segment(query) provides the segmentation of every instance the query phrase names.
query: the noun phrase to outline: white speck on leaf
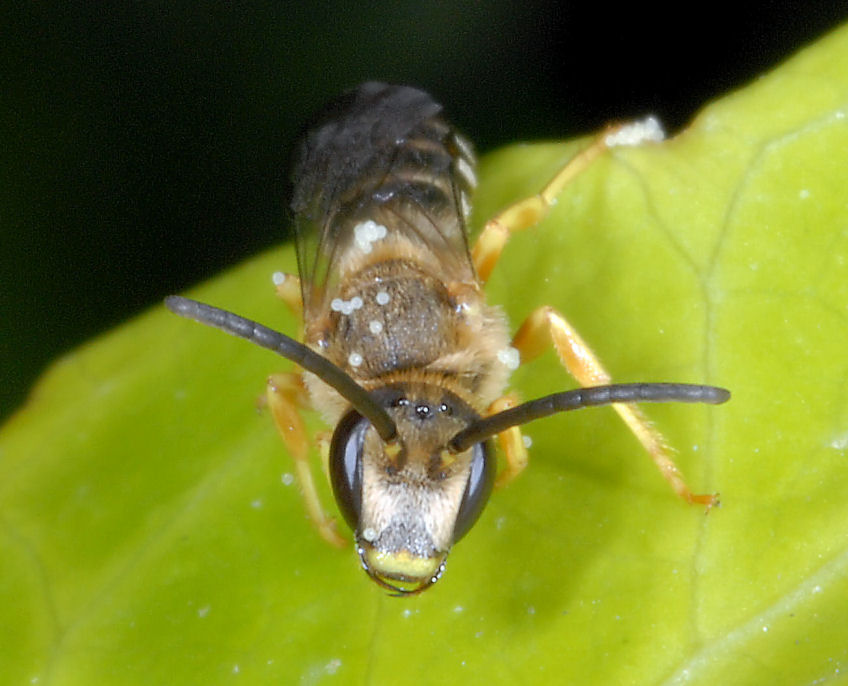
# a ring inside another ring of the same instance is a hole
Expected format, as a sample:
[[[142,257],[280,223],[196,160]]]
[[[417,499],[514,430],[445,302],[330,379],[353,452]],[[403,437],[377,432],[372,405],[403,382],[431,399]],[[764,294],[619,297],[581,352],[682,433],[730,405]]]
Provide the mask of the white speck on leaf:
[[[831,440],[829,445],[833,448],[840,451],[844,451],[848,446],[848,432],[845,432]]]

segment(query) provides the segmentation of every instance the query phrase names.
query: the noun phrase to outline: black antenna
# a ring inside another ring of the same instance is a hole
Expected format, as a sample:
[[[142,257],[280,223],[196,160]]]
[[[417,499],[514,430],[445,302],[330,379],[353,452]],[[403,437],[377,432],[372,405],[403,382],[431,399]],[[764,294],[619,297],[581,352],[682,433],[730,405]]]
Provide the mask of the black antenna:
[[[730,392],[722,388],[710,386],[671,383],[633,383],[582,388],[542,397],[477,421],[455,435],[448,444],[453,453],[459,453],[484,440],[509,428],[557,413],[594,406],[616,403],[651,402],[700,402],[719,405],[730,399]]]
[[[165,298],[165,306],[176,314],[219,329],[234,336],[240,337],[289,359],[318,377],[333,388],[343,397],[362,415],[369,420],[382,439],[388,443],[397,437],[396,425],[383,408],[371,395],[340,368],[306,346],[285,335],[253,321],[224,310],[180,296],[169,296]]]

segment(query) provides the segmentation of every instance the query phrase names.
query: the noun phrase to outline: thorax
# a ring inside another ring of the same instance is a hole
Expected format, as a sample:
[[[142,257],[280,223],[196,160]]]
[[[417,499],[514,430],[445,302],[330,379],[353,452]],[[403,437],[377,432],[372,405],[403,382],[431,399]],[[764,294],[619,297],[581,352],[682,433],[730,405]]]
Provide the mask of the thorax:
[[[509,343],[507,322],[501,310],[485,304],[482,291],[476,282],[443,282],[434,265],[409,257],[380,259],[378,254],[374,260],[346,274],[326,312],[307,323],[305,333],[306,343],[342,368],[365,387],[371,389],[398,382],[429,383],[442,386],[455,393],[481,412],[503,391],[510,369],[502,360]],[[336,421],[346,406],[334,392],[314,377],[305,376],[315,407],[324,413],[328,421]]]

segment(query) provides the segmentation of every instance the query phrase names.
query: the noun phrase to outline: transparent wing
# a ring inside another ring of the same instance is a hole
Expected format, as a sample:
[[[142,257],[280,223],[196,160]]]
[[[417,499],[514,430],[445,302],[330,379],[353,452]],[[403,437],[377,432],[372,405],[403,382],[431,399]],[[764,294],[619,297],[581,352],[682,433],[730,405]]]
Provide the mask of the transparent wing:
[[[469,207],[469,196],[475,183],[471,147],[439,117],[441,107],[425,93],[411,88],[368,82],[331,103],[308,128],[300,144],[293,170],[294,189],[292,203],[305,318],[322,314],[336,295],[346,259],[357,251],[368,253],[377,246],[410,245],[431,256],[445,281],[472,281],[474,274],[468,250],[465,222]]]

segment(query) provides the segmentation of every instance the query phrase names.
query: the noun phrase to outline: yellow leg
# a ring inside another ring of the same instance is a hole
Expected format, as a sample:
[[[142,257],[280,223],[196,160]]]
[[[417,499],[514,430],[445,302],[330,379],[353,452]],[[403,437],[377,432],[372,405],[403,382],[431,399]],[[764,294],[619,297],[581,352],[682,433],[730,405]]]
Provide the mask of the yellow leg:
[[[275,272],[272,277],[277,295],[286,305],[295,316],[302,320],[303,309],[300,282],[299,278],[295,275],[281,272]]]
[[[343,547],[348,542],[338,533],[334,520],[323,510],[309,463],[309,441],[297,406],[303,406],[306,397],[306,393],[299,375],[292,373],[280,373],[270,377],[267,384],[266,396],[277,430],[293,457],[296,474],[308,515],[318,529],[322,537],[334,546]]]
[[[612,147],[638,145],[644,142],[662,140],[663,133],[655,119],[649,118],[645,121],[609,126],[591,144],[576,155],[563,167],[554,176],[539,193],[514,203],[486,223],[471,251],[473,263],[479,279],[483,284],[487,281],[500,256],[503,249],[511,234],[536,225],[547,215],[563,188],[582,172],[598,157]]]
[[[546,216],[562,189],[575,177],[584,170],[609,147],[606,142],[610,135],[610,131],[606,131],[586,148],[569,161],[548,183],[539,193],[519,201],[510,206],[488,221],[478,237],[471,251],[473,263],[480,281],[486,283],[501,254],[510,234],[534,226]]]
[[[315,438],[315,443],[318,448],[323,473],[328,483],[331,483],[331,479],[329,462],[330,458],[330,451],[332,436],[332,432],[328,430],[318,432]]]
[[[523,323],[513,341],[513,346],[519,350],[523,363],[535,358],[552,342],[562,364],[581,386],[594,386],[612,383],[610,376],[594,353],[571,325],[552,307],[544,306],[534,311]],[[638,407],[632,404],[614,404],[613,407],[647,451],[657,467],[679,497],[690,503],[702,504],[709,508],[718,503],[717,495],[698,495],[691,492],[672,458],[672,450],[664,437],[650,422]]]
[[[495,483],[495,488],[501,488],[512,482],[527,466],[529,458],[520,428],[515,426],[499,434],[497,438],[506,459],[506,466],[497,476]],[[510,395],[506,395],[495,401],[488,409],[488,414],[492,415],[518,405],[517,399]]]

